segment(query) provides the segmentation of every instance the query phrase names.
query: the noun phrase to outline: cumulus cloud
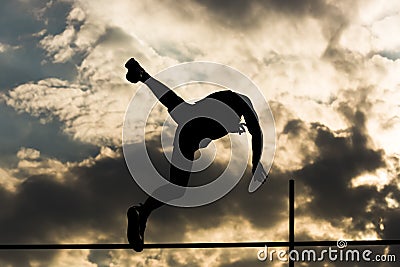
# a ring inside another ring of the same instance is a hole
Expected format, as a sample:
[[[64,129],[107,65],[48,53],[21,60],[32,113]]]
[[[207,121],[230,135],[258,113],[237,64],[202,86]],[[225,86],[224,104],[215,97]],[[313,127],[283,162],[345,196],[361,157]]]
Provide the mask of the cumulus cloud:
[[[13,176],[11,171],[0,168],[0,184],[1,188],[6,190],[7,191],[11,192],[15,192],[15,191],[17,187],[22,181]]]
[[[77,139],[90,143],[116,144],[120,144],[120,132],[114,130],[121,127],[123,119],[124,109],[127,104],[127,99],[121,99],[120,103],[109,97],[108,92],[99,90],[95,93],[89,90],[84,91],[82,85],[74,84],[70,84],[69,82],[53,78],[49,78],[35,83],[24,84],[16,88],[12,91],[7,96],[3,96],[7,104],[13,107],[20,112],[26,112],[41,119],[43,123],[49,122],[56,119],[64,123],[63,131]]]
[[[20,48],[19,46],[13,46],[8,44],[0,43],[0,53],[4,53],[9,51],[10,50],[14,50]]]
[[[55,35],[47,34],[40,42],[41,47],[46,50],[48,56],[51,57],[54,63],[62,63],[67,61],[80,52],[87,53],[92,48],[95,43],[105,32],[105,25],[100,23],[94,23],[89,20],[85,20],[86,16],[85,12],[80,7],[76,7],[71,10],[66,19],[66,29],[61,33]]]
[[[25,148],[23,147],[18,151],[17,156],[20,159],[38,159],[40,156],[40,151],[30,148]]]

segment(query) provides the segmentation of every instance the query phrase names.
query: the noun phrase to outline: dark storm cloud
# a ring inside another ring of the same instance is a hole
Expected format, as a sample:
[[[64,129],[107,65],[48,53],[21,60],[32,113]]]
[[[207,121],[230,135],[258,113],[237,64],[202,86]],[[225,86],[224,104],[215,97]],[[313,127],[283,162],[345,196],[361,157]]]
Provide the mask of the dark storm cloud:
[[[310,125],[310,131],[315,134],[315,143],[318,150],[318,156],[311,162],[293,174],[299,185],[299,194],[307,194],[302,185],[311,190],[311,194],[313,201],[307,205],[299,208],[299,214],[311,214],[319,218],[329,220],[335,227],[341,227],[343,218],[353,217],[353,229],[364,231],[366,223],[370,222],[374,222],[378,231],[377,223],[379,219],[378,215],[366,211],[366,206],[371,200],[375,200],[379,203],[384,200],[385,195],[378,193],[375,187],[366,186],[362,186],[355,188],[350,188],[350,181],[354,178],[364,173],[372,172],[381,167],[385,167],[385,163],[383,158],[384,154],[382,150],[374,150],[368,146],[368,135],[365,131],[364,127],[366,118],[364,113],[360,111],[355,111],[353,118],[354,126],[349,128],[346,136],[337,136],[328,128],[322,125],[315,123]]]
[[[88,232],[99,232],[110,236],[105,240],[96,240],[92,242],[126,242],[125,234],[126,228],[126,211],[129,206],[144,201],[147,197],[138,187],[130,176],[122,156],[115,159],[105,158],[97,161],[95,165],[90,167],[75,167],[64,175],[65,182],[60,182],[51,175],[38,175],[30,177],[20,185],[15,193],[0,190],[0,243],[46,243],[61,242],[65,239],[84,235]],[[150,218],[146,234],[147,242],[181,242],[189,225],[191,229],[206,229],[220,226],[224,224],[224,216],[245,216],[257,227],[273,227],[282,217],[282,210],[287,208],[286,200],[287,186],[286,181],[272,176],[269,186],[261,189],[255,194],[248,194],[247,189],[249,179],[248,174],[232,192],[220,200],[207,206],[192,208],[163,207],[155,212]],[[1,256],[2,263],[13,263],[22,266],[32,259],[43,259],[36,253],[25,253],[23,257],[19,257],[17,253]],[[154,143],[150,147],[152,158],[158,165],[161,172],[167,173],[167,164],[165,156],[159,152],[158,148]],[[93,263],[97,259],[99,263],[107,261],[106,254],[91,253],[89,258]],[[220,173],[222,167],[217,164],[206,171],[207,175],[212,175]],[[51,255],[43,255],[47,260],[51,260]],[[249,237],[249,239],[257,239],[257,237]]]
[[[397,208],[396,210],[390,211],[384,214],[383,219],[384,217],[384,221],[385,228],[383,232],[383,238],[388,239],[400,239],[400,229],[398,225],[400,221],[400,212]]]
[[[100,160],[92,167],[76,167],[66,174],[64,183],[57,182],[55,177],[44,175],[30,177],[20,186],[15,194],[0,190],[0,243],[57,242],[66,238],[83,235],[88,231],[104,233],[110,237],[100,242],[125,242],[126,221],[125,212],[130,205],[144,201],[146,196],[132,180],[126,168],[123,157],[114,159],[108,158]],[[361,172],[371,170],[383,165],[382,152],[367,148],[367,136],[356,127],[351,128],[349,137],[337,137],[327,128],[318,124],[311,124],[309,130],[317,132],[315,141],[320,152],[317,159],[294,174],[297,181],[297,195],[304,195],[303,186],[310,188],[314,198],[312,203],[297,210],[298,215],[305,214],[326,219],[339,227],[344,216],[354,217],[355,229],[364,230],[365,222],[373,220],[376,216],[365,212],[366,202],[373,197],[379,200],[376,189],[365,187],[350,189],[346,186],[350,179]],[[287,218],[287,205],[288,179],[294,176],[290,173],[274,168],[267,183],[254,194],[248,194],[247,189],[250,176],[248,172],[230,193],[217,202],[198,208],[163,207],[152,214],[149,221],[146,236],[146,242],[181,242],[187,229],[204,229],[222,226],[227,216],[242,216],[248,219],[256,228],[267,229],[275,227],[277,223]],[[32,259],[47,261],[51,260],[51,254],[26,253],[21,257],[15,254],[2,255],[1,260],[5,263],[17,263],[22,266]],[[148,144],[153,161],[157,163],[161,172],[167,173],[167,163],[164,155],[159,152],[159,137]],[[88,259],[101,265],[108,261],[107,254],[92,252]],[[208,176],[217,175],[224,166],[216,164],[206,171]],[[296,132],[299,126],[304,127],[308,124],[296,122],[286,127],[287,132]],[[248,261],[240,261],[233,264],[241,266]],[[251,236],[248,240],[257,240],[257,237]],[[359,120],[363,122],[362,115],[358,114]],[[271,236],[272,241],[278,237]]]
[[[238,217],[242,216],[247,219],[257,228],[269,229],[275,227],[277,223],[286,218],[285,213],[287,209],[287,204],[288,180],[290,177],[276,169],[270,175],[269,179],[265,185],[252,194],[248,193],[248,186],[251,177],[250,172],[251,169],[249,165],[246,172],[236,187],[228,194],[216,202],[201,207],[191,208],[163,207],[152,214],[148,231],[155,240],[154,242],[162,242],[166,240],[171,242],[180,240],[175,240],[182,235],[189,224],[192,229],[204,229],[216,227],[223,225],[225,217]],[[216,161],[208,168],[200,172],[191,175],[191,185],[207,183],[219,176],[225,169],[226,166]],[[168,163],[165,157],[158,150],[154,150],[150,155],[152,161],[157,163],[159,172],[168,177]],[[162,147],[158,136],[152,140],[151,147],[156,148]],[[166,224],[181,233],[177,236],[176,232],[164,231],[169,228]],[[248,237],[253,240],[259,237]]]
[[[400,230],[399,226],[400,218],[400,210],[398,207],[390,209],[387,208],[387,204],[384,202],[379,204],[382,204],[374,209],[376,213],[380,214],[384,228],[382,232],[382,238],[387,239],[400,239]],[[398,188],[398,182],[400,177],[399,174],[399,166],[396,170],[397,174],[397,179],[390,184],[386,186],[381,190],[382,194],[391,198],[399,202],[400,198],[400,192]],[[396,158],[395,164],[399,162]]]
[[[0,162],[0,167],[6,167],[15,166],[17,161],[16,154],[22,147],[33,148],[40,151],[43,156],[47,156],[52,158],[56,158],[61,161],[80,161],[89,156],[93,156],[100,151],[98,147],[75,140],[60,131],[62,127],[61,123],[55,120],[53,122],[45,124],[40,123],[39,118],[33,118],[26,113],[19,114],[11,108],[6,106],[0,102],[0,123],[2,126],[0,129],[0,145],[1,149]]]
[[[287,180],[293,177],[297,180],[297,192],[299,196],[305,196],[311,192],[313,199],[311,203],[298,208],[298,215],[304,215],[324,219],[331,222],[333,226],[341,228],[344,218],[353,218],[353,225],[347,230],[350,235],[356,231],[367,231],[366,224],[371,222],[375,225],[375,229],[379,234],[379,217],[383,215],[386,208],[384,199],[388,191],[378,192],[374,186],[363,186],[356,188],[349,188],[350,180],[361,174],[374,171],[379,168],[385,167],[384,154],[382,150],[376,150],[369,147],[369,137],[365,128],[366,118],[364,113],[359,110],[353,110],[343,104],[340,109],[354,125],[345,130],[346,134],[338,135],[327,127],[317,123],[308,124],[299,120],[289,121],[283,130],[283,134],[290,134],[293,139],[300,134],[304,135],[304,131],[309,131],[309,138],[315,142],[318,151],[312,161],[307,160],[304,167],[292,173],[273,167],[267,184],[254,194],[248,194],[247,187],[250,176],[248,171],[232,192],[220,200],[204,207],[185,209],[168,207],[155,212],[153,216],[153,222],[154,227],[149,229],[149,233],[157,229],[157,234],[153,235],[157,238],[162,237],[163,219],[174,221],[180,226],[176,229],[184,229],[186,222],[195,228],[211,227],[221,225],[224,216],[242,216],[248,219],[256,227],[267,229],[274,226],[283,219],[288,218],[284,215],[287,208]],[[371,211],[366,212],[366,207],[371,200],[378,202]],[[314,237],[299,233],[300,238],[309,239]],[[216,165],[212,172],[218,173],[222,167]],[[258,237],[250,237],[254,240]],[[155,142],[153,146],[158,147]],[[159,158],[155,161],[160,162]]]
[[[217,20],[224,24],[232,26],[237,26],[246,28],[250,30],[265,20],[264,16],[265,14],[260,17],[260,10],[266,11],[266,14],[273,14],[277,16],[293,19],[299,21],[305,16],[309,16],[319,18],[324,18],[321,22],[331,35],[332,30],[336,29],[338,25],[343,24],[347,20],[343,14],[334,6],[323,0],[269,0],[265,1],[261,0],[249,0],[251,1],[242,0],[228,1],[230,0],[216,1],[208,0],[206,1],[194,0],[199,4],[207,8],[210,13],[214,15]]]
[[[17,242],[32,242],[36,240],[45,242],[64,235],[71,236],[75,233],[91,224],[95,226],[94,228],[104,226],[107,228],[107,222],[114,222],[116,216],[109,217],[110,213],[115,216],[114,211],[104,212],[105,218],[101,216],[104,209],[108,209],[115,202],[110,202],[110,196],[115,196],[116,194],[112,189],[121,189],[122,183],[125,187],[129,187],[128,183],[124,184],[118,176],[122,173],[115,168],[113,174],[118,177],[108,176],[101,176],[95,171],[92,173],[87,173],[88,177],[83,176],[74,181],[64,184],[56,181],[54,177],[43,175],[39,175],[30,177],[19,187],[17,193],[10,198],[11,201],[7,203],[2,203],[2,210],[6,204],[10,210],[14,210],[9,214],[2,214],[2,231],[1,238],[3,243]],[[100,170],[104,171],[102,168],[111,163],[106,161],[96,165]],[[96,196],[95,192],[103,193],[97,195]],[[66,178],[73,180],[72,176]],[[87,170],[81,169],[82,173]]]
[[[55,177],[48,175],[31,176],[19,186],[17,192],[13,194],[4,191],[0,191],[0,208],[0,243],[4,244],[11,243],[47,243],[62,242],[75,236],[84,236],[89,231],[99,231],[109,235],[110,242],[120,242],[125,240],[125,214],[128,207],[133,203],[137,202],[145,196],[135,184],[126,169],[123,158],[112,159],[106,158],[96,163],[93,167],[76,167],[65,175],[65,183],[58,182]],[[28,265],[29,255],[33,257],[37,254],[28,254],[24,252],[19,257],[3,255],[0,261],[13,263],[25,260],[25,264],[13,266],[23,266]]]
[[[254,255],[253,259],[245,258],[247,259],[241,259],[233,262],[229,262],[224,264],[219,265],[219,267],[240,267],[257,266],[255,267],[262,266],[276,266],[269,262],[263,262],[258,260],[257,257],[257,251],[258,250],[254,249]],[[242,251],[243,250],[237,250],[237,254],[239,254],[239,256]]]
[[[279,12],[288,15],[299,16],[309,14],[320,14],[325,12],[325,10],[328,6],[325,1],[319,0],[269,0],[265,1],[259,0],[237,0],[231,1],[227,0],[217,1],[208,0],[204,1],[195,1],[204,6],[212,12],[238,19],[239,20],[247,16],[252,12],[252,8],[264,8],[270,10],[274,12]]]
[[[60,242],[64,239],[84,235],[87,231],[105,233],[110,237],[103,242],[125,242],[126,220],[126,211],[129,206],[144,201],[146,196],[133,181],[128,172],[123,157],[115,159],[107,158],[98,161],[93,167],[75,167],[66,174],[64,183],[58,182],[56,178],[50,175],[41,175],[31,176],[19,186],[15,194],[0,189],[0,243],[46,243]],[[184,209],[168,208],[174,211],[171,215],[166,208],[156,216],[152,216],[147,237],[149,241],[160,240],[165,242],[180,241],[185,233],[185,224],[196,218],[196,216],[185,218]],[[17,253],[2,255],[0,262],[16,264],[13,266],[23,266],[28,265],[29,260],[36,259],[43,261],[52,259],[51,254],[25,253],[21,255]],[[90,261],[107,261],[103,254],[90,253]],[[163,162],[163,155],[159,154],[159,162]],[[157,148],[153,148],[152,155],[157,154]]]
[[[400,197],[396,179],[378,191],[376,187],[366,185],[351,189],[351,180],[359,175],[369,172],[373,173],[376,169],[387,167],[387,158],[383,150],[373,148],[366,126],[368,119],[368,110],[372,107],[368,99],[368,94],[372,88],[361,88],[357,90],[347,90],[342,96],[353,101],[339,103],[338,110],[345,118],[350,128],[336,132],[319,123],[307,123],[297,119],[288,121],[284,127],[282,134],[288,134],[293,138],[302,138],[306,132],[308,137],[314,142],[318,151],[310,162],[308,158],[303,162],[304,166],[292,174],[296,181],[296,196],[309,196],[313,198],[312,202],[299,206],[296,210],[297,217],[303,215],[328,221],[335,227],[342,228],[344,232],[350,235],[371,231],[366,225],[372,223],[376,232],[380,238],[389,239],[399,239],[400,235],[398,228],[399,214],[398,209],[389,208],[385,198],[389,196],[397,201]],[[296,235],[297,240],[310,240],[316,238],[311,234],[299,232]],[[385,247],[369,247],[375,254],[383,254]],[[335,266],[354,266],[354,263],[331,263]],[[343,219],[352,218],[351,226],[345,226]],[[399,256],[395,246],[390,246],[390,253]],[[390,266],[390,264],[374,263],[368,263],[372,266]],[[398,166],[398,159],[392,157],[393,165]],[[381,218],[384,226],[384,230],[380,229]],[[320,266],[319,262],[308,266]],[[307,150],[301,153],[310,154]],[[400,169],[396,167],[396,173]]]
[[[227,195],[215,202],[205,206],[193,208],[187,208],[165,207],[155,212],[150,219],[149,233],[154,233],[153,238],[159,242],[164,241],[163,239],[167,233],[163,234],[166,228],[165,225],[166,220],[178,232],[184,232],[187,225],[192,229],[204,229],[223,226],[226,218],[233,217],[243,217],[250,221],[255,228],[268,230],[274,227],[283,219],[288,218],[285,215],[287,208],[287,194],[288,188],[287,177],[283,175],[271,174],[269,180],[264,187],[260,189],[255,193],[249,194],[247,190],[249,179],[249,175],[244,176],[237,186]],[[258,240],[262,237],[252,236],[248,236],[245,241],[254,240]],[[271,236],[271,240],[275,240],[279,237]],[[216,241],[210,236],[209,242]],[[171,240],[172,236],[166,240]]]
[[[345,50],[341,48],[337,45],[338,39],[340,38],[342,30],[338,30],[335,37],[331,39],[324,52],[323,58],[330,62],[338,71],[342,72],[346,75],[349,75],[350,77],[360,71],[360,67],[362,67],[366,61],[366,58],[360,56],[349,51]]]
[[[292,120],[288,121],[283,130],[282,133],[285,134],[292,133],[290,134],[298,135],[300,130],[304,129],[304,124],[301,120],[297,119]]]
[[[110,251],[104,250],[91,250],[89,256],[88,255],[88,260],[93,263],[97,264],[97,267],[109,267],[112,262],[112,258],[110,254]]]

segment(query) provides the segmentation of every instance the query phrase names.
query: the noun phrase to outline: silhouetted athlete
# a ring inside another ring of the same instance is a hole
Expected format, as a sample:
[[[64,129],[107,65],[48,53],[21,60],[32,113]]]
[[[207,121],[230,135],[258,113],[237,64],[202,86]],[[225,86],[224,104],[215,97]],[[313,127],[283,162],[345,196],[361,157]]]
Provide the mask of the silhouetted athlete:
[[[125,78],[132,83],[142,82],[146,84],[157,98],[168,110],[171,116],[178,125],[174,141],[174,145],[170,167],[170,182],[180,186],[186,187],[189,181],[191,166],[196,151],[200,148],[205,148],[211,141],[223,137],[229,133],[241,133],[245,131],[244,124],[252,136],[252,170],[253,176],[249,188],[250,192],[255,191],[266,179],[267,175],[260,161],[263,145],[263,138],[257,115],[249,98],[229,90],[215,92],[193,104],[187,103],[173,91],[159,81],[153,78],[143,69],[135,59],[131,58],[125,65],[128,70]],[[144,235],[147,219],[152,211],[165,204],[150,195],[143,205],[133,206],[128,209],[128,227],[127,234],[128,240],[134,250],[138,252],[143,251]],[[240,123],[242,115],[246,123]]]

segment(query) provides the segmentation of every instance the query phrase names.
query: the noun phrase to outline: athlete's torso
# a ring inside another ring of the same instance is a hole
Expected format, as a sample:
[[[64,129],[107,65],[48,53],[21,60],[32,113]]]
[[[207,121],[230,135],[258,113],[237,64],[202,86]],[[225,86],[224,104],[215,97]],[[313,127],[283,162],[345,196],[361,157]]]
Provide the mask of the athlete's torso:
[[[227,89],[226,91],[219,91],[211,94],[193,104],[189,104],[185,103],[175,108],[171,113],[171,115],[178,124],[178,131],[180,135],[184,135],[194,142],[199,142],[204,139],[207,138],[214,140],[218,139],[230,133],[235,133],[239,132],[240,120],[243,113],[243,106],[244,102],[240,95]]]

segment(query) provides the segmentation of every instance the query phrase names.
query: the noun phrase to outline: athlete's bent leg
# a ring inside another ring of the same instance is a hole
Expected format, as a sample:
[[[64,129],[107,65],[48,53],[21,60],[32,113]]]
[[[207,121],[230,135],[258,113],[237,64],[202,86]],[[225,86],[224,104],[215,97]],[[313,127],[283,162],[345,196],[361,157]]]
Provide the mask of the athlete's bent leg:
[[[195,146],[189,136],[186,136],[186,138],[182,138],[179,147],[176,141],[173,149],[172,162],[170,165],[170,182],[183,187],[168,192],[167,200],[173,200],[183,196],[190,177],[192,164],[195,152],[198,148],[198,144]],[[128,211],[128,229],[127,233],[129,242],[134,250],[138,252],[143,251],[144,239],[144,234],[147,220],[152,211],[164,205],[164,203],[153,197],[150,195],[143,205],[131,207]],[[161,187],[151,194],[156,195],[163,192],[168,187]]]
[[[173,151],[172,162],[170,165],[170,182],[179,186],[186,187],[188,184],[191,172],[192,162],[194,158],[195,153],[198,148],[198,144],[197,146],[190,144],[181,142],[181,144],[178,148],[175,144]],[[146,217],[148,217],[152,211],[164,205],[164,203],[150,196],[143,205],[143,212]],[[185,191],[184,189],[175,191],[170,193],[168,200],[173,200],[182,197]],[[164,188],[160,188],[161,192]],[[154,193],[157,195],[157,192]]]

